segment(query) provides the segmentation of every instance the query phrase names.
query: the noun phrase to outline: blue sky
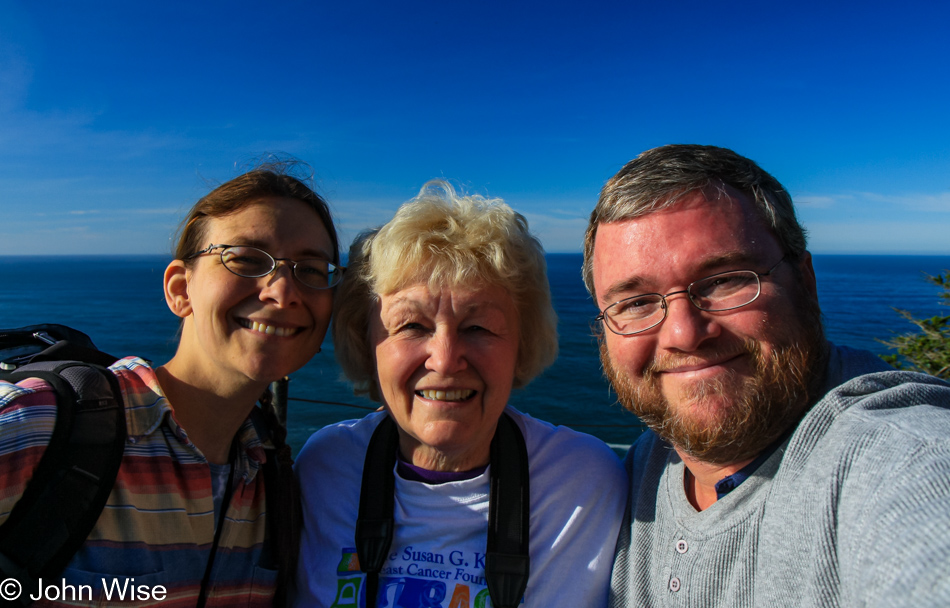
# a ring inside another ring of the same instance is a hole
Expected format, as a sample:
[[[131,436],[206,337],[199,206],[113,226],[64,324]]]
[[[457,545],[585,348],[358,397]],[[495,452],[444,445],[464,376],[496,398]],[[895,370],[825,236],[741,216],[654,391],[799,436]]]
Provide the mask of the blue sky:
[[[579,251],[586,220],[603,182],[640,151],[667,143],[704,143],[730,147],[760,163],[792,192],[816,253],[950,253],[950,5],[940,2],[840,3],[598,2],[273,2],[38,2],[0,1],[0,255],[54,253],[166,253],[179,218],[195,200],[266,153],[288,154],[313,165],[318,188],[330,201],[346,244],[362,228],[382,223],[429,178],[449,177],[471,192],[501,197],[527,216],[549,251]]]

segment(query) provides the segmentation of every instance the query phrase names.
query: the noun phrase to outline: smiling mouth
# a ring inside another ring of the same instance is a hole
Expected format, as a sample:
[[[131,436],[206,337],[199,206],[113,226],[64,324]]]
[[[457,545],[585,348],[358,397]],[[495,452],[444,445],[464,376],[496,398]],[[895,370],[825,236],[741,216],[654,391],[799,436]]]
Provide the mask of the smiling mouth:
[[[470,389],[461,389],[457,390],[423,390],[415,391],[416,395],[429,400],[455,402],[465,401],[475,396],[477,391]]]
[[[269,325],[246,319],[237,319],[238,324],[247,329],[268,335],[274,335],[280,337],[287,337],[295,334],[301,329],[297,328],[280,327]]]
[[[726,365],[739,357],[739,355],[735,355],[724,359],[705,361],[687,362],[681,365],[673,365],[656,371],[660,373],[686,373],[699,371],[714,367]]]

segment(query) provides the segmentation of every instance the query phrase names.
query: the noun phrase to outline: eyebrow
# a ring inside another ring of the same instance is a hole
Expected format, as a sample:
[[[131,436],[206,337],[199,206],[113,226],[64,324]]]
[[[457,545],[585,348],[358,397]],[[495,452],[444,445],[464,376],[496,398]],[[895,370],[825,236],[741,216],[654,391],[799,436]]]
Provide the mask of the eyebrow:
[[[389,305],[389,310],[405,308],[415,311],[421,311],[424,313],[428,313],[429,308],[426,304],[415,298],[405,295],[396,296],[389,294],[392,299]],[[496,311],[504,314],[504,310],[502,306],[491,300],[483,300],[470,303],[460,310],[460,314],[471,314],[486,311]]]
[[[268,249],[272,244],[253,238],[235,237],[229,245],[256,247],[269,253]],[[307,259],[318,258],[332,261],[332,257],[325,251],[317,249],[305,249],[301,254],[295,257],[302,259]]]
[[[733,251],[714,256],[703,260],[695,269],[696,276],[693,281],[701,279],[718,272],[724,267],[728,266],[747,265],[751,266],[759,262],[760,256],[748,251]],[[647,279],[640,275],[632,275],[613,285],[604,294],[601,300],[609,305],[623,298],[618,296],[631,293],[638,289],[646,289],[641,286],[648,283]],[[646,291],[633,294],[638,295]]]

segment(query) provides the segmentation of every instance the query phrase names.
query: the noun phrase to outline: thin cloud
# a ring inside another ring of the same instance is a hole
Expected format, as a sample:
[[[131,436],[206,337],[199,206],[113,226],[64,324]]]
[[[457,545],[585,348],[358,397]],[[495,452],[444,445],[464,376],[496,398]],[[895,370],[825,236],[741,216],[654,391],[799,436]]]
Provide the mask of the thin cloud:
[[[112,217],[144,215],[153,216],[166,216],[177,219],[182,212],[181,207],[160,207],[158,208],[126,208],[104,209],[80,209],[64,211],[68,215],[86,216],[93,215],[100,215],[107,214]],[[36,210],[24,210],[18,215],[22,219],[55,217],[60,214]]]
[[[810,250],[817,253],[853,253],[902,254],[911,253],[941,255],[950,254],[950,244],[946,237],[950,225],[945,222],[913,221],[891,221],[885,222],[863,221],[843,221],[839,222],[814,222],[808,224]]]
[[[888,195],[873,193],[862,193],[858,196],[863,196],[869,200],[881,203],[904,207],[917,211],[943,213],[950,213],[950,191],[933,194],[922,193],[910,194]]]
[[[814,208],[829,208],[837,204],[843,198],[839,196],[831,196],[827,195],[821,196],[805,195],[803,196],[794,197],[794,201],[796,205],[803,205]]]
[[[835,194],[805,195],[793,197],[796,205],[809,208],[820,209],[839,208],[843,206],[857,208],[868,203],[886,206],[900,207],[911,210],[925,212],[950,213],[950,191],[934,193],[909,193],[887,194],[871,192],[858,192]]]
[[[96,128],[96,122],[105,111],[94,108],[62,108],[41,112],[27,109],[25,105],[33,79],[33,67],[16,45],[0,42],[0,159],[9,159],[7,164],[17,164],[32,156],[42,156],[48,160],[50,156],[68,157],[77,154],[87,157],[93,153],[102,159],[119,158],[125,161],[131,158],[141,158],[158,151],[190,147],[194,141],[178,134],[147,131],[100,130]]]
[[[182,213],[182,209],[180,207],[157,208],[131,209],[126,210],[129,214],[138,215],[165,215],[178,214]]]
[[[582,250],[583,238],[588,222],[587,218],[573,217],[563,218],[545,214],[531,213],[523,213],[528,220],[531,232],[537,236],[547,252],[578,252]]]
[[[330,205],[333,218],[338,234],[341,250],[346,252],[354,239],[363,231],[376,228],[391,220],[396,210],[403,201],[382,199],[373,201],[359,200],[331,200]]]

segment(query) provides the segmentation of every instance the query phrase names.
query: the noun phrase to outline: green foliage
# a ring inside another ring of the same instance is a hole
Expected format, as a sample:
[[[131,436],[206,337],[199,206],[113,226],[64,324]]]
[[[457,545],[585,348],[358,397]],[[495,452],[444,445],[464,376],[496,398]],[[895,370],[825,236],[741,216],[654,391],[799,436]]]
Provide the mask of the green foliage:
[[[916,319],[906,310],[894,309],[899,314],[918,327],[919,333],[901,335],[887,341],[879,340],[884,344],[897,350],[897,354],[882,355],[883,359],[898,369],[905,369],[923,372],[944,379],[950,379],[950,315],[937,316],[927,319]],[[927,280],[942,288],[944,292],[939,296],[944,300],[940,304],[950,306],[950,270],[945,270],[943,275],[931,276],[926,274]]]

